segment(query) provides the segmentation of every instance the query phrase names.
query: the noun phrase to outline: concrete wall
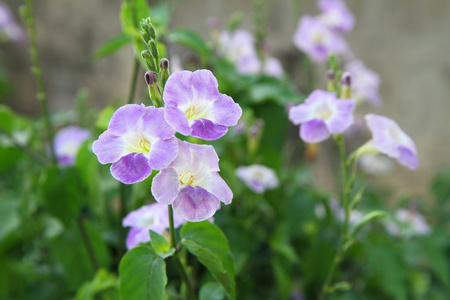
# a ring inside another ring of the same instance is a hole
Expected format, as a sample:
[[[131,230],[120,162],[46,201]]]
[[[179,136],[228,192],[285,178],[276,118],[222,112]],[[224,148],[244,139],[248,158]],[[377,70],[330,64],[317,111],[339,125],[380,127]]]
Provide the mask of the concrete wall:
[[[396,120],[400,125],[416,142],[421,162],[419,169],[413,173],[399,165],[386,180],[403,192],[424,195],[428,189],[431,177],[439,170],[450,167],[450,128],[447,124],[450,114],[450,1],[444,0],[352,0],[347,2],[356,16],[357,26],[347,38],[355,53],[371,68],[380,74],[382,81],[381,93],[385,101],[384,105],[378,108],[365,108],[365,110],[384,115]],[[112,100],[126,95],[132,66],[131,49],[127,48],[101,61],[90,61],[89,57],[103,42],[120,32],[118,16],[121,1],[101,0],[43,0],[36,2],[37,22],[42,63],[52,110],[61,110],[73,107],[72,101],[79,88],[86,87],[90,92],[90,102],[97,107],[102,107]],[[251,17],[252,1],[227,0],[168,1],[174,9],[172,27],[182,26],[194,29],[207,37],[206,19],[212,16],[218,17],[223,25],[234,11],[242,11],[246,15],[242,27],[253,30]],[[315,1],[300,1],[300,9],[296,6],[297,0],[274,0],[268,19],[268,41],[275,56],[293,57],[298,53],[291,41],[299,16],[303,13],[316,14]],[[28,73],[28,59],[26,45],[6,45],[7,61],[16,85],[16,93],[7,101],[15,108],[26,113],[35,114],[39,111],[34,95],[34,80]],[[9,1],[12,7],[17,7],[17,1]]]

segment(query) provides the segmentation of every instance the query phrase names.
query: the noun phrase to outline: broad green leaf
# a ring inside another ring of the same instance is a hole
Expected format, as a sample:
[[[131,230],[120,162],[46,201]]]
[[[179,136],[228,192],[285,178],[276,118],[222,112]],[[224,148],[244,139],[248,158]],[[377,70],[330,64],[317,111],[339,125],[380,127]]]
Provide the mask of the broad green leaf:
[[[162,300],[164,296],[164,292],[167,281],[165,264],[164,260],[157,256],[150,248],[143,246],[134,248],[127,252],[122,259],[119,267],[120,281],[120,294],[122,299],[133,300]]]
[[[195,51],[202,56],[207,56],[211,51],[210,49],[203,39],[198,34],[193,31],[185,29],[179,29],[171,32],[168,36],[169,40],[176,43],[179,43]]]
[[[110,106],[105,107],[99,114],[96,123],[96,127],[97,127],[102,130],[106,130],[109,124],[109,122],[111,118],[115,111],[116,111],[117,107],[109,105]]]
[[[175,249],[170,247],[169,243],[165,237],[151,230],[150,231],[151,245],[155,251],[160,257],[164,259],[170,256],[172,256],[175,251]]]
[[[142,19],[147,18],[150,14],[150,9],[147,4],[145,0],[128,0],[123,2],[121,9],[120,16],[124,33],[128,34],[137,38],[139,37],[139,29],[140,29],[139,25]]]
[[[223,288],[219,283],[215,282],[208,282],[204,284],[203,284],[201,288],[200,287],[199,298],[201,300],[221,300],[225,299],[225,292]]]
[[[102,58],[111,54],[115,52],[124,46],[132,42],[134,38],[135,37],[129,34],[123,33],[111,39],[102,45],[92,56],[93,59],[97,59]]]
[[[1,105],[0,106],[0,129],[1,129],[9,133],[13,132],[12,131],[13,121],[14,117],[13,113],[8,107]]]
[[[181,232],[182,243],[187,249],[191,253],[198,258],[198,259],[214,276],[222,285],[230,299],[235,299],[235,272],[233,259],[229,247],[227,239],[220,229],[215,225],[207,221],[195,223],[188,222],[182,227]]]

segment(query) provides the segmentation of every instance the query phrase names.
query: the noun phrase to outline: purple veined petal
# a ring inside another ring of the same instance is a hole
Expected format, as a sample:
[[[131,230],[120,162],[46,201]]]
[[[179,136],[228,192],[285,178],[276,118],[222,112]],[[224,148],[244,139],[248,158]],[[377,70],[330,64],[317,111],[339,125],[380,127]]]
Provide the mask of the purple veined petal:
[[[154,177],[151,188],[152,193],[156,201],[162,204],[168,205],[173,203],[177,197],[180,184],[179,176],[173,167],[169,167],[162,170]]]
[[[293,107],[289,110],[289,119],[293,124],[298,125],[309,121],[313,119],[314,119],[314,114],[309,104],[307,103],[303,103]]]
[[[218,91],[218,84],[217,80],[211,71],[206,69],[202,69],[196,71],[192,73],[191,78],[191,82],[194,93],[194,98],[206,100],[211,101],[215,99],[221,95]]]
[[[235,126],[239,120],[242,114],[242,110],[239,104],[235,103],[232,98],[224,94],[220,94],[212,106],[210,111],[211,117],[213,122],[220,125],[231,126]]]
[[[157,140],[152,144],[149,152],[148,163],[152,169],[156,170],[160,170],[168,166],[176,157],[178,153],[178,140],[174,137],[164,140]]]
[[[227,205],[231,203],[232,202],[233,194],[231,190],[226,183],[220,176],[218,173],[214,172],[210,174],[209,175],[205,181],[203,182],[202,187],[206,189],[209,193],[213,194],[217,199]]]
[[[188,104],[192,100],[194,96],[191,79],[192,79],[192,72],[188,71],[179,71],[171,74],[168,79],[165,86],[163,96],[164,102],[169,105],[175,107],[184,105]]]
[[[90,138],[91,134],[89,130],[75,126],[69,126],[59,130],[55,135],[53,142],[56,157],[59,165],[63,166],[67,166],[74,165],[77,154],[83,142]]]
[[[123,106],[116,110],[111,119],[108,126],[108,132],[113,135],[119,136],[125,134],[130,131],[134,131],[139,121],[145,113],[146,108],[144,104],[139,105],[135,104],[128,104]]]
[[[398,162],[412,170],[417,168],[419,164],[419,160],[416,154],[406,147],[402,146],[398,146],[399,153]]]
[[[199,120],[195,120],[191,127],[192,129],[191,135],[208,141],[218,139],[226,134],[228,130],[228,127],[226,126],[216,124],[211,121],[207,119],[197,119]]]
[[[129,184],[139,182],[145,179],[152,174],[152,170],[150,166],[149,167],[148,160],[144,154],[140,154],[130,153],[111,165],[111,173],[114,178],[126,184]]]
[[[185,113],[176,107],[170,105],[166,105],[164,113],[165,119],[175,130],[184,135],[187,136],[191,134],[192,130],[189,125],[189,121]]]
[[[165,228],[168,228],[169,221],[168,220],[168,210],[167,205],[160,204],[156,202],[148,205],[145,205],[135,210],[128,213],[122,221],[122,227],[135,227],[150,228],[155,231],[159,233]],[[157,229],[161,227],[163,229]]]
[[[324,121],[315,119],[305,123],[300,126],[300,136],[305,142],[310,143],[318,143],[327,139],[330,135],[330,133]]]
[[[213,216],[214,214],[220,206],[220,202],[214,195],[210,193],[202,187],[198,186],[193,187],[189,185],[181,188],[178,196],[173,203],[173,208],[176,213],[180,216],[189,221],[193,222],[197,222],[205,220]]]
[[[175,134],[175,130],[166,122],[164,115],[164,108],[158,108],[151,106],[145,108],[145,113],[142,117],[139,124],[139,128],[142,133],[146,139],[152,143],[156,140],[164,139],[168,139],[172,138]]]
[[[123,155],[125,150],[122,138],[120,136],[116,136],[107,131],[103,132],[97,140],[93,142],[93,152],[97,155],[98,159],[101,164],[113,163],[119,160]]]

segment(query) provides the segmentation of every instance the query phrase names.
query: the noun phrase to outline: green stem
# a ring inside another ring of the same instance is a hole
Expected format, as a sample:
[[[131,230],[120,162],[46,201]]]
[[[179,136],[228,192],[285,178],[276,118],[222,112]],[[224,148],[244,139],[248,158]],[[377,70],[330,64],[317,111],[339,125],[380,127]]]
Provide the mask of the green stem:
[[[30,57],[32,65],[32,72],[35,78],[37,88],[37,92],[36,97],[40,103],[43,115],[48,139],[49,139],[49,146],[51,159],[52,163],[56,165],[57,161],[53,143],[53,129],[49,112],[47,96],[45,90],[44,83],[42,75],[42,71],[39,64],[38,53],[37,38],[33,7],[32,0],[26,0],[26,7],[23,16],[26,22],[28,27],[28,31],[30,39]]]
[[[137,83],[137,78],[139,71],[139,66],[140,66],[139,62],[137,58],[134,58],[134,62],[132,71],[132,75],[129,92],[128,95],[127,104],[132,104],[134,99]]]
[[[88,255],[89,258],[94,271],[95,272],[99,269],[99,265],[97,259],[96,259],[94,250],[89,238],[89,236],[84,226],[84,220],[85,218],[82,213],[78,218],[78,225],[81,235],[83,241],[87,251]]]
[[[190,300],[196,300],[197,298],[195,294],[194,290],[187,274],[181,261],[179,257],[179,252],[176,248],[176,243],[174,223],[173,210],[172,205],[168,205],[169,222],[170,238],[170,244],[171,248],[175,248],[176,250],[173,256],[173,259],[177,267],[179,273],[186,285],[188,291],[189,297]]]
[[[348,167],[348,163],[346,155],[345,147],[342,135],[336,135],[335,140],[338,145],[340,154],[342,171],[343,180],[342,189],[342,204],[345,210],[345,216],[343,225],[341,229],[340,238],[338,243],[337,250],[332,263],[328,272],[324,283],[322,286],[320,294],[318,299],[321,300],[325,299],[328,293],[330,288],[330,284],[336,269],[341,261],[349,245],[350,239],[348,232],[349,226],[349,220],[351,211],[350,204],[350,200],[351,184],[349,176]]]

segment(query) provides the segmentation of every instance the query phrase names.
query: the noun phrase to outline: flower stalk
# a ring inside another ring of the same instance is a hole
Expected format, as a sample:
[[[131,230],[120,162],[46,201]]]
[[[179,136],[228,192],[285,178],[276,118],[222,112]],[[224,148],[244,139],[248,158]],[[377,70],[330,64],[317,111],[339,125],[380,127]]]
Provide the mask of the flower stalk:
[[[38,53],[37,38],[33,7],[32,0],[26,0],[26,5],[23,10],[21,10],[22,17],[25,21],[27,25],[30,39],[30,49],[29,49],[32,66],[31,70],[35,78],[37,88],[37,92],[36,96],[41,106],[42,111],[44,119],[46,131],[49,142],[49,148],[51,160],[52,164],[56,165],[57,161],[53,143],[52,143],[54,134],[53,132],[53,128],[49,111],[48,104],[47,96],[45,90],[44,83],[38,57]]]

